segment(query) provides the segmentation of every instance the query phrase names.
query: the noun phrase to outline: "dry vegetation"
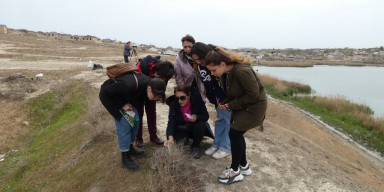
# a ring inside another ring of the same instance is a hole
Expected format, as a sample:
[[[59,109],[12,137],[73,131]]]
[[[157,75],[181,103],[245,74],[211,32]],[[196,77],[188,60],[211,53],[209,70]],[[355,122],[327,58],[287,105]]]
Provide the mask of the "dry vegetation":
[[[260,65],[272,67],[312,67],[315,65],[338,65],[359,66],[367,66],[371,65],[376,66],[382,66],[384,65],[381,60],[381,62],[376,62],[372,61],[362,62],[338,60],[333,61],[329,60],[270,60],[262,59],[254,63],[257,65]]]
[[[259,65],[263,65],[273,67],[312,67],[314,65],[312,61],[305,60],[301,61],[292,61],[274,60],[270,61],[266,60],[262,59],[264,60],[260,60],[257,64]]]
[[[205,187],[203,182],[200,179],[200,170],[188,163],[189,158],[186,154],[188,153],[186,148],[181,145],[175,145],[168,149],[164,148],[158,149],[153,152],[152,156],[157,158],[150,158],[150,166],[155,172],[149,176],[147,185],[145,186],[143,190],[146,191],[156,192],[161,191],[183,191],[187,192],[192,191],[202,191]]]
[[[346,99],[345,97],[341,96],[335,96],[333,97],[316,97],[314,98],[314,102],[326,107],[329,111],[332,111],[338,113],[346,113],[350,114],[357,119],[359,119],[363,121],[367,128],[371,128],[376,130],[383,135],[384,135],[384,118],[382,117],[373,117],[373,111],[368,107],[364,105],[356,104],[353,103]]]
[[[191,158],[188,151],[175,147],[168,150],[149,143],[149,135],[144,124],[144,134],[146,158],[135,159],[141,169],[137,172],[130,172],[120,167],[121,155],[118,148],[114,121],[98,100],[98,92],[100,85],[105,79],[105,70],[93,71],[85,67],[89,59],[104,66],[122,61],[122,45],[64,41],[45,39],[27,35],[16,35],[0,36],[0,57],[1,93],[5,94],[0,99],[1,115],[0,154],[5,154],[5,160],[0,163],[0,191],[182,191],[370,191],[375,192],[384,190],[384,167],[382,162],[364,153],[348,142],[335,135],[312,119],[304,115],[288,104],[274,100],[269,100],[264,133],[253,129],[246,133],[247,155],[254,173],[239,184],[223,185],[217,182],[217,176],[231,161],[230,157],[219,160],[204,155],[199,161]],[[158,108],[158,135],[164,140],[168,106],[160,104]],[[212,106],[207,105],[211,118],[209,122],[214,128],[215,112]],[[212,144],[212,140],[205,139],[202,145],[202,152]],[[27,80],[42,72],[45,76],[39,81]],[[174,56],[162,56],[162,59],[174,61]],[[173,79],[167,92],[169,96],[174,85]],[[139,57],[149,53],[138,51]],[[289,86],[288,82],[283,82],[281,88]],[[34,88],[34,92],[28,92],[29,88]]]

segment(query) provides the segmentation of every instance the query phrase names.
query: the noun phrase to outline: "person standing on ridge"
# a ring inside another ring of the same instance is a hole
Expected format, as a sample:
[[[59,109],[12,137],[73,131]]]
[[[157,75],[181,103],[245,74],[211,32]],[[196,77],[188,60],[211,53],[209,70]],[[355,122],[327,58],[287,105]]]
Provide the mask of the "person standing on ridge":
[[[137,102],[147,99],[154,101],[160,101],[164,102],[165,96],[166,85],[164,81],[156,76],[149,77],[143,74],[127,73],[115,78],[116,82],[111,79],[106,80],[101,86],[99,97],[102,104],[113,117],[115,122],[119,147],[122,154],[122,162],[121,166],[131,171],[135,171],[139,170],[139,166],[132,160],[132,156],[141,157],[145,155],[145,151],[138,150],[133,147],[139,125],[136,123],[132,124],[122,115],[128,112],[136,114],[133,116],[137,117],[137,110],[135,106]]]
[[[229,110],[223,110],[219,108],[220,102],[224,100],[226,96],[225,92],[220,86],[220,78],[210,75],[210,72],[205,65],[205,59],[207,54],[212,51],[215,46],[211,45],[207,45],[200,42],[196,42],[193,46],[191,50],[191,55],[195,62],[199,65],[198,68],[200,75],[205,87],[207,97],[210,103],[214,104],[216,111],[217,115],[217,119],[215,122],[215,130],[214,128],[215,137],[214,141],[211,147],[206,150],[205,153],[207,155],[212,155],[213,158],[218,159],[223,158],[231,154],[231,148],[229,136],[231,111]],[[226,77],[226,74],[222,75]]]
[[[140,121],[139,124],[139,128],[138,132],[136,136],[136,146],[141,147],[145,146],[142,135],[143,127],[143,122],[144,108],[147,118],[147,124],[148,130],[150,137],[150,142],[160,146],[165,142],[158,138],[157,134],[156,117],[156,101],[152,101],[148,99],[142,100],[136,103],[136,107],[138,112]],[[161,61],[160,56],[154,57],[150,55],[139,61],[137,65],[139,72],[144,74],[148,76],[157,75],[165,82],[166,86],[168,82],[174,75],[174,68],[171,62],[167,61]]]
[[[124,57],[124,62],[126,63],[130,62],[129,61],[128,57],[130,56],[130,52],[132,48],[131,46],[131,42],[129,41],[125,44],[124,49],[124,53],[123,51]]]
[[[254,128],[258,126],[262,126],[264,121],[267,107],[267,96],[264,87],[251,66],[251,59],[243,55],[228,51],[221,47],[217,47],[208,53],[204,61],[211,74],[217,77],[221,77],[222,85],[227,95],[225,99],[219,103],[219,109],[226,110],[230,109],[232,112],[230,124],[229,138],[230,138],[232,153],[232,161],[231,166],[227,167],[218,178],[219,182],[229,184],[234,182],[243,180],[243,175],[250,175],[252,172],[246,158],[246,145],[244,135],[249,129]],[[226,77],[222,76],[227,73]]]
[[[195,43],[195,39],[190,35],[187,35],[181,39],[182,44],[183,48],[176,57],[175,66],[174,65],[175,71],[175,80],[177,85],[182,84],[186,85],[190,90],[191,94],[195,94],[200,95],[203,101],[205,101],[206,100],[205,91],[204,85],[197,71],[198,71],[197,64],[191,57],[190,52],[191,54],[191,49],[194,43]]]

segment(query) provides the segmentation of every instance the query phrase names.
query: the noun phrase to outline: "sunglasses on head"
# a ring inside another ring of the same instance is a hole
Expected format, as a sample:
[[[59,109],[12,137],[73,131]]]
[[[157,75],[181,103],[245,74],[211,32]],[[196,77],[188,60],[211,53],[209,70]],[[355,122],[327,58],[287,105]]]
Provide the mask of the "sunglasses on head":
[[[179,97],[175,97],[177,101],[179,100],[183,101],[186,100],[186,96],[181,96]]]

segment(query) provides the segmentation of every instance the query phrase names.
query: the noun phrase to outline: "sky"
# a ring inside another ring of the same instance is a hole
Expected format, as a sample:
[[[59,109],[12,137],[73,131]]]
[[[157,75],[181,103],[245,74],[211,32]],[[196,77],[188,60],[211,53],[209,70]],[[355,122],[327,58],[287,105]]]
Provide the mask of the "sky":
[[[135,0],[92,0],[0,0],[0,23],[14,29],[25,29],[34,31],[55,32],[76,35],[92,35],[103,39],[107,38],[124,42],[131,41],[137,44],[150,44],[159,47],[171,46],[175,48],[181,48],[181,38],[187,34],[192,35],[197,42],[209,43],[232,49],[248,47],[263,49],[273,48],[277,49],[294,48],[304,49],[317,48],[367,48],[384,46],[384,0],[378,0],[221,0]]]

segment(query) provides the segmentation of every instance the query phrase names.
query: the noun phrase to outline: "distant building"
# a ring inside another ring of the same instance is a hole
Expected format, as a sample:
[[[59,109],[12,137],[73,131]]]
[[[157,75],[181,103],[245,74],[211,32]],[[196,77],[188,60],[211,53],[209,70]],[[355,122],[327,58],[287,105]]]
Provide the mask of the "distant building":
[[[7,26],[5,25],[0,24],[0,34],[7,34],[8,33]]]
[[[42,36],[46,36],[46,33],[41,31],[38,31],[37,34]]]
[[[100,41],[100,39],[94,36],[89,35],[85,36],[81,36],[81,40],[84,41],[101,42]]]
[[[77,35],[75,35],[71,37],[72,40],[79,41],[80,39],[81,38]]]
[[[60,38],[60,34],[56,32],[48,32],[47,31],[46,36],[50,38],[59,39]]]

